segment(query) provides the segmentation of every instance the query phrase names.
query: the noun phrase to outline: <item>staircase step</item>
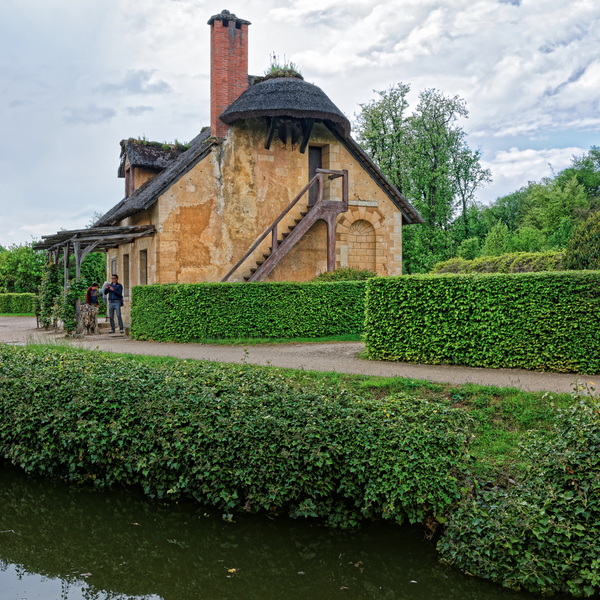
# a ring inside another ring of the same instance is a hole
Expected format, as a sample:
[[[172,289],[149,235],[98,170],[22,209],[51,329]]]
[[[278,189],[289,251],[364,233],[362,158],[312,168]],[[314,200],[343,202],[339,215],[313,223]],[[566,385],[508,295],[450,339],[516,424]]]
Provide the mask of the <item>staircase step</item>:
[[[289,228],[288,229],[291,231],[293,231],[295,229],[296,225],[291,225],[287,227]]]
[[[246,277],[245,275],[244,279],[247,283],[250,279],[250,276],[248,276]]]
[[[302,221],[302,217],[301,219],[295,219],[295,221],[296,225],[300,223]]]
[[[284,239],[291,233],[287,232],[284,232],[282,235],[282,236]]]
[[[267,254],[263,254],[263,256],[266,260],[267,259],[271,256],[271,253]]]
[[[263,265],[265,261],[264,260],[262,261],[258,261],[256,262],[257,266],[260,266],[258,267],[262,266],[262,263]]]
[[[304,217],[309,213],[307,212],[302,212],[300,213],[302,217]]]
[[[257,268],[251,268],[250,271],[252,274],[257,273],[255,272],[259,269]]]

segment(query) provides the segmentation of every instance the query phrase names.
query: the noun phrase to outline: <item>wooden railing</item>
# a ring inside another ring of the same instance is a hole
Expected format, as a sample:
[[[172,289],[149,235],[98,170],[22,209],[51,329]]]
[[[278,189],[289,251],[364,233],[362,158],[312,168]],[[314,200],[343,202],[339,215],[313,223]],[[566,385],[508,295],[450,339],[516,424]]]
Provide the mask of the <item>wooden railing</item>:
[[[323,183],[324,175],[328,175],[328,179],[335,179],[339,177],[344,177],[346,172],[323,169],[317,169],[316,174],[272,224],[270,225],[251,247],[221,281],[224,282],[228,281],[230,277],[253,253],[270,233],[272,237],[272,245],[271,254],[274,254],[278,246],[278,225],[282,220],[308,191],[315,183],[318,184],[318,192],[316,201],[312,204],[308,203],[307,210],[315,210],[323,201]],[[344,180],[344,198],[347,203],[346,178]]]

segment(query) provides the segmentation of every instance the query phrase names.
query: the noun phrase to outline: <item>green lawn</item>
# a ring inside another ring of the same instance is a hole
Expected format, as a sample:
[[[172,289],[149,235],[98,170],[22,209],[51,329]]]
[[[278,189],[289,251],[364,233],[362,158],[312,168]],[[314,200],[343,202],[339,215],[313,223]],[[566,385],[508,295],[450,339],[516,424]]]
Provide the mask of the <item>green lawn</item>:
[[[516,463],[515,457],[519,442],[528,430],[546,431],[550,429],[558,409],[566,407],[574,401],[570,394],[552,394],[545,392],[526,392],[518,389],[468,384],[453,386],[446,384],[436,384],[429,381],[398,377],[381,377],[330,372],[320,372],[257,366],[256,369],[273,369],[296,385],[311,388],[317,386],[341,386],[356,394],[368,397],[381,397],[400,392],[421,398],[442,400],[459,410],[468,411],[473,418],[473,436],[472,454],[476,459],[474,469],[476,477],[504,481],[509,476],[515,478],[526,465]],[[122,356],[141,362],[153,364],[179,364],[185,361],[177,358],[124,354],[114,356]],[[32,344],[27,347],[39,351],[49,347],[76,352],[91,352],[83,349],[74,349],[66,342],[49,344]]]

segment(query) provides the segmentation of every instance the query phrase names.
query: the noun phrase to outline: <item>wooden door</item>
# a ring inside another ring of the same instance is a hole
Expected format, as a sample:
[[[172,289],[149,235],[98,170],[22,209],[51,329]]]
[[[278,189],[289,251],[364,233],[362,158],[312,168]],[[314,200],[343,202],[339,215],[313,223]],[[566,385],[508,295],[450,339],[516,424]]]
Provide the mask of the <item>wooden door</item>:
[[[316,174],[316,169],[322,168],[322,148],[320,147],[309,146],[309,177],[308,175],[309,182]],[[314,184],[309,191],[309,205],[313,205],[316,201],[318,197],[318,185]]]

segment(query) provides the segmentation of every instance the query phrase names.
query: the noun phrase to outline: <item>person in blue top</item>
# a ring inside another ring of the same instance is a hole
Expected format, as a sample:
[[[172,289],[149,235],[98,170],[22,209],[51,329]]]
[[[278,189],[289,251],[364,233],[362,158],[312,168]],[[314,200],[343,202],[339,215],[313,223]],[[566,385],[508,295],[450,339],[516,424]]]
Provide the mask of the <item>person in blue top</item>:
[[[105,287],[108,295],[108,310],[110,319],[111,329],[109,333],[115,333],[115,320],[114,322],[115,311],[117,316],[119,325],[120,333],[124,333],[123,323],[121,313],[121,308],[123,305],[123,287],[118,281],[118,276],[114,273],[111,278],[111,283]]]

